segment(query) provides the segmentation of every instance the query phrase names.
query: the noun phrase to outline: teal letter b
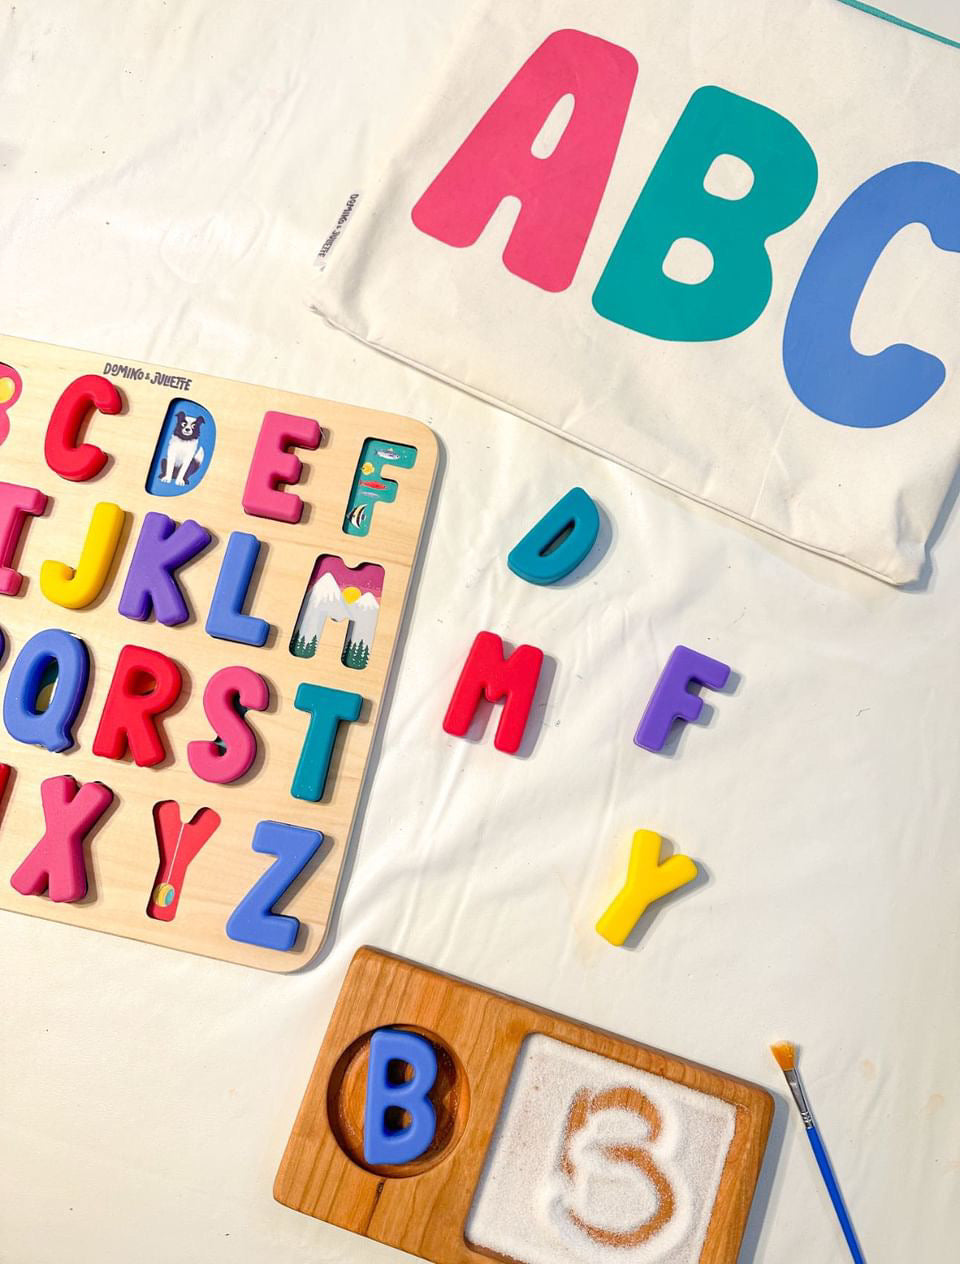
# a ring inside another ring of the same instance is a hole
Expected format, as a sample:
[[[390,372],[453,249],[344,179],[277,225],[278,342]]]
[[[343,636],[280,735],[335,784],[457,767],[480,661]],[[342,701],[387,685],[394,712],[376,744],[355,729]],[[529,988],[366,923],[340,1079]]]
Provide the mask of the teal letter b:
[[[812,149],[799,131],[777,112],[717,87],[707,85],[693,94],[657,161],[625,225],[593,295],[593,307],[604,318],[650,337],[679,342],[723,339],[744,331],[761,315],[772,291],[772,271],[765,244],[768,237],[792,224],[807,208],[817,185],[817,164]],[[685,237],[699,241],[711,251],[714,267],[707,278],[694,285],[669,278],[662,267],[673,243]],[[716,157],[729,154],[741,159],[753,171],[753,184],[743,197],[731,198],[708,193],[703,183]]]

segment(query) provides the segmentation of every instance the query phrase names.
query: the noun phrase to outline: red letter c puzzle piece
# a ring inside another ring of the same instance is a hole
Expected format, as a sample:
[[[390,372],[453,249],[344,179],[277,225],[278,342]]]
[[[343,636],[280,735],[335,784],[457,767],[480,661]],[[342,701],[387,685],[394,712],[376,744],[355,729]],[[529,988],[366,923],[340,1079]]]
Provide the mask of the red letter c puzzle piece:
[[[86,481],[98,474],[106,464],[107,454],[96,445],[78,442],[80,431],[93,410],[112,415],[121,412],[124,399],[115,385],[106,378],[91,373],[80,377],[66,387],[54,408],[47,429],[44,448],[45,458],[49,467],[63,478],[73,481]]]

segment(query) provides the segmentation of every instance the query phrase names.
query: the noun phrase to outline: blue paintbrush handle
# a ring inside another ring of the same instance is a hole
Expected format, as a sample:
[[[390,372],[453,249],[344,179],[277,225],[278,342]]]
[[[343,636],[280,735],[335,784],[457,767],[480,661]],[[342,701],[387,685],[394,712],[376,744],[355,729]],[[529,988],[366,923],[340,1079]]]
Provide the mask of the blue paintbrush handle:
[[[815,1126],[808,1126],[806,1131],[822,1176],[851,1254],[855,1264],[865,1264],[864,1258],[856,1238],[853,1228],[820,1136]]]

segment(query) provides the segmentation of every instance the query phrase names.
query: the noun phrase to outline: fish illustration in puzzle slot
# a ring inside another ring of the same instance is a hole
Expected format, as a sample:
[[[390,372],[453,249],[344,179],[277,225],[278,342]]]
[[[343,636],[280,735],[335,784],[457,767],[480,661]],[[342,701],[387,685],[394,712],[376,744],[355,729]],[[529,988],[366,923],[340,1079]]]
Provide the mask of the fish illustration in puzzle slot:
[[[674,1219],[678,1208],[674,1181],[666,1170],[660,1147],[664,1125],[660,1110],[645,1094],[635,1088],[626,1086],[594,1092],[583,1087],[574,1097],[567,1116],[559,1159],[559,1179],[551,1191],[551,1213],[602,1247],[637,1248],[657,1237]],[[623,1199],[624,1185],[629,1188],[629,1196]],[[629,1216],[624,1217],[622,1208],[629,1208]]]
[[[351,509],[348,514],[347,519],[350,526],[354,528],[357,533],[362,532],[368,515],[368,509],[366,504],[359,504]]]
[[[377,499],[377,493],[387,490],[387,485],[373,477],[376,471],[374,463],[368,460],[361,464],[356,481],[356,494],[365,494],[370,499]],[[359,532],[365,533],[369,509],[368,502],[364,501],[353,506],[348,513],[347,518],[349,525]]]
[[[389,477],[384,467],[412,468],[416,461],[416,449],[408,445],[395,445],[376,439],[368,439],[364,445],[357,466],[348,506],[344,521],[344,531],[350,535],[364,536],[368,534],[375,506],[382,503],[391,504],[397,497],[398,487],[396,481]]]
[[[175,415],[175,424],[170,433],[162,460],[160,482],[185,486],[187,482],[203,463],[205,450],[200,446],[201,430],[207,419],[199,414],[191,414],[180,408]]]

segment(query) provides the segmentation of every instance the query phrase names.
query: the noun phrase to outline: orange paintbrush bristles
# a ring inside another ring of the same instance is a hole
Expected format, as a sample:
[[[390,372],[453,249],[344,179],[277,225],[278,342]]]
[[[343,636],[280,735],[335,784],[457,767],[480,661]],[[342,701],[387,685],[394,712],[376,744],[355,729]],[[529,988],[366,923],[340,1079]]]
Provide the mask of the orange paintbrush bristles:
[[[790,1071],[795,1069],[795,1046],[792,1042],[777,1042],[770,1046],[773,1055],[780,1067],[784,1072]]]

